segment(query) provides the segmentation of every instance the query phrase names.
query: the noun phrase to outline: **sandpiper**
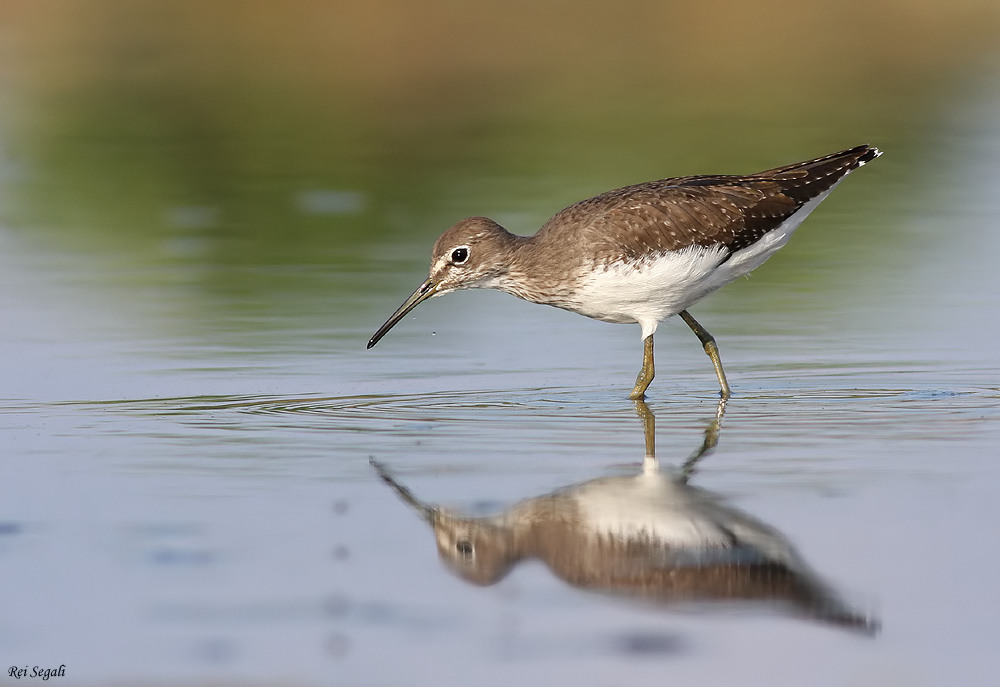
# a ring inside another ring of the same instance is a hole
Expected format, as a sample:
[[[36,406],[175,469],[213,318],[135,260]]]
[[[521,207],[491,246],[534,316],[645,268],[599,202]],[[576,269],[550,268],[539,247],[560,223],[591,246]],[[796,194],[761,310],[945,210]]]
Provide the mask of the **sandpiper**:
[[[687,309],[708,294],[755,269],[786,244],[796,228],[847,174],[882,154],[876,147],[862,145],[837,153],[749,175],[705,175],[670,178],[620,188],[574,204],[555,214],[534,236],[516,236],[485,216],[463,219],[443,233],[434,244],[429,276],[375,333],[366,346],[371,349],[401,318],[426,299],[459,289],[494,288],[532,302],[555,306],[603,321],[640,324],[644,343],[643,363],[629,398],[642,400],[654,376],[653,335],[661,321],[678,314],[700,340],[716,371],[723,399],[731,395],[714,337],[691,316]]]
[[[523,561],[541,560],[557,578],[576,587],[665,605],[720,602],[762,603],[787,608],[796,614],[873,635],[879,631],[879,620],[870,614],[854,610],[810,567],[783,534],[758,519],[727,504],[722,497],[688,483],[697,462],[711,452],[717,441],[725,402],[721,400],[716,416],[706,427],[704,443],[689,456],[682,469],[661,468],[652,450],[653,415],[641,400],[636,403],[645,428],[647,452],[635,474],[598,478],[520,501],[497,515],[474,517],[421,501],[375,460],[370,461],[382,480],[433,528],[439,555],[447,567],[465,581],[479,585],[494,585]]]

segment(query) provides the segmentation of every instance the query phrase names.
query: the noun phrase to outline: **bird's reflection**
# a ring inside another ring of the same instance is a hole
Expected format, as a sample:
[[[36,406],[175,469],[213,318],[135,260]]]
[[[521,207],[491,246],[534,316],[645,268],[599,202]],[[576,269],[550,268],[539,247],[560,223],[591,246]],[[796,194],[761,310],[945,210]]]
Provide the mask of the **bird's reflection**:
[[[496,583],[522,560],[541,559],[557,577],[576,587],[661,603],[736,602],[764,602],[802,616],[874,634],[879,621],[849,608],[834,591],[813,572],[780,532],[751,516],[725,504],[722,497],[688,483],[698,461],[716,447],[726,402],[722,401],[705,431],[704,440],[678,471],[660,467],[655,456],[655,418],[645,402],[636,401],[636,408],[644,426],[646,451],[641,470],[630,476],[598,478],[516,503],[501,514],[485,517],[469,517],[421,501],[389,475],[381,464],[371,461],[381,478],[433,527],[441,560],[460,577],[479,586]]]

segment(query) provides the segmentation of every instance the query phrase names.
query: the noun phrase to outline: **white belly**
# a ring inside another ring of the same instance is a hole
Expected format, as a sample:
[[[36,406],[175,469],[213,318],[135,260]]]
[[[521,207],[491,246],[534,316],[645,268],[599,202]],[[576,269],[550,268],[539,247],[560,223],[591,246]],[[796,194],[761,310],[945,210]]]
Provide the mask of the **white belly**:
[[[715,516],[726,511],[710,503],[693,489],[679,484],[666,475],[641,475],[630,478],[608,478],[587,483],[574,490],[573,496],[585,530],[597,534],[608,535],[618,539],[644,539],[657,541],[669,546],[693,548],[714,547],[724,548],[732,545],[731,535],[720,525]]]
[[[574,499],[583,530],[594,536],[605,536],[620,540],[638,540],[673,549],[675,553],[706,554],[731,550],[738,554],[751,550],[763,557],[796,568],[804,567],[795,551],[784,537],[771,527],[742,512],[723,503],[712,494],[676,481],[674,477],[659,473],[646,473],[631,477],[617,477],[594,480],[567,491]]]
[[[806,217],[835,188],[837,184],[807,203],[780,225],[753,244],[736,252],[725,262],[721,262],[727,253],[723,246],[704,247],[694,246],[637,261],[612,263],[585,276],[571,303],[571,310],[602,321],[618,323],[640,323],[643,338],[652,335],[660,322],[690,307],[702,298],[759,266],[783,246]]]

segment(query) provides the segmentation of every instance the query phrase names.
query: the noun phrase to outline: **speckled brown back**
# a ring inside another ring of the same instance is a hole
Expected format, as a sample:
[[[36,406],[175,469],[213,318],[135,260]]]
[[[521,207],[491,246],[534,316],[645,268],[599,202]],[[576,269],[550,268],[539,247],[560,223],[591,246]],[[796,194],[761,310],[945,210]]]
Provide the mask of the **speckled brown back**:
[[[744,176],[729,175],[689,176],[653,181],[610,191],[567,207],[547,222],[532,240],[541,244],[563,243],[567,258],[577,258],[595,264],[605,264],[623,259],[631,261],[691,246],[724,246],[730,254],[756,242],[766,233],[776,228],[809,201],[829,190],[846,174],[879,154],[875,148],[865,145],[811,160]],[[570,256],[574,249],[586,245],[586,256]]]

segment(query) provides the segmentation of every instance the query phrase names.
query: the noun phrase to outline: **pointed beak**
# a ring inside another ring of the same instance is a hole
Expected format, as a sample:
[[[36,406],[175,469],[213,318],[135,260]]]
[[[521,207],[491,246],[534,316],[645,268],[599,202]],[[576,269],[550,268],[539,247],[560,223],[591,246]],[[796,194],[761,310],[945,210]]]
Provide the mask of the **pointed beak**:
[[[426,522],[432,526],[436,524],[439,512],[437,508],[427,505],[420,501],[413,495],[411,491],[394,480],[385,469],[382,464],[370,458],[370,463],[384,483],[388,485],[399,497],[402,501],[412,507]]]
[[[438,283],[434,282],[429,277],[420,287],[415,290],[393,314],[375,333],[367,344],[367,349],[371,349],[388,331],[420,303],[436,294],[438,290]]]

